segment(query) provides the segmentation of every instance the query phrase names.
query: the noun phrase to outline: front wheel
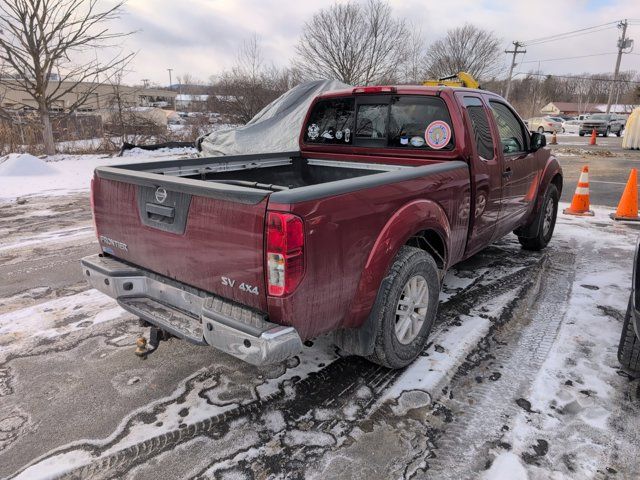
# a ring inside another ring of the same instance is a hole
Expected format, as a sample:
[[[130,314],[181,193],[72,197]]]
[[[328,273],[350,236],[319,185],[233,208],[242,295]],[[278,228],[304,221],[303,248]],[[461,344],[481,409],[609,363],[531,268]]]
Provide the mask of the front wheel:
[[[633,308],[632,299],[630,298],[627,311],[622,328],[622,331],[617,354],[618,359],[622,365],[630,370],[636,371],[640,371],[640,341],[635,332],[631,321]]]
[[[545,132],[543,127],[539,127],[537,130],[538,133],[543,134],[545,133],[543,132]]]
[[[542,207],[535,221],[538,222],[538,230],[536,236],[532,238],[527,238],[518,236],[518,240],[524,249],[535,251],[541,250],[547,246],[552,237],[556,222],[559,196],[558,189],[554,184],[550,184],[547,189]]]
[[[583,137],[585,134],[584,132],[579,132],[579,136]]]
[[[371,319],[376,326],[374,352],[368,357],[370,361],[389,368],[402,368],[411,363],[423,350],[437,313],[440,285],[437,265],[432,257],[424,251],[415,247],[403,246],[396,256],[389,272],[381,284],[376,300],[371,312]]]
[[[610,133],[610,129],[608,126],[603,135],[603,137],[608,137]]]
[[[621,137],[622,131],[622,129],[620,129],[616,132],[616,136],[618,137]]]

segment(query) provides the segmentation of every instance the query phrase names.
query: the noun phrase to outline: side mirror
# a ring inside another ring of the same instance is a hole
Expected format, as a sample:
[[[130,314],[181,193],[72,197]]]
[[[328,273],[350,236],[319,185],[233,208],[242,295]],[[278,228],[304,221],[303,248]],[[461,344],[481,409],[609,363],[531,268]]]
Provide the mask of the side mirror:
[[[530,146],[531,144],[531,150],[535,152],[536,151],[546,146],[546,139],[545,135],[537,132],[533,132],[531,135],[531,141]]]

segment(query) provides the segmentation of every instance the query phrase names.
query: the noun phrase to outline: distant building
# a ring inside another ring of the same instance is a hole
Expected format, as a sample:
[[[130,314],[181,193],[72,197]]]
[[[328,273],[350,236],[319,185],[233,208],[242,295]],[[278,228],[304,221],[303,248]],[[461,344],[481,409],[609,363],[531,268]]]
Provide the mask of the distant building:
[[[83,96],[87,90],[93,90],[83,104],[79,107],[77,111],[90,112],[111,108],[116,102],[116,97],[113,86],[106,84],[97,85],[89,83],[81,83],[74,87],[72,82],[52,82],[48,85],[50,90],[58,88],[62,90],[73,87],[68,93],[64,94],[60,100],[51,109],[55,111],[66,111]],[[118,86],[122,103],[134,107],[148,107],[152,106],[159,107],[165,106],[172,107],[177,93],[170,90],[129,86]],[[5,109],[12,110],[23,110],[38,109],[35,100],[20,90],[0,86],[0,106]]]
[[[561,115],[576,115],[594,113],[602,113],[606,112],[606,104],[585,103],[565,102],[550,102],[540,110],[541,114],[554,116]],[[613,104],[610,109],[610,113],[629,114],[638,105]]]
[[[199,108],[199,106],[206,105],[209,98],[209,94],[178,94],[175,99],[176,110],[190,109],[196,107],[194,108]]]

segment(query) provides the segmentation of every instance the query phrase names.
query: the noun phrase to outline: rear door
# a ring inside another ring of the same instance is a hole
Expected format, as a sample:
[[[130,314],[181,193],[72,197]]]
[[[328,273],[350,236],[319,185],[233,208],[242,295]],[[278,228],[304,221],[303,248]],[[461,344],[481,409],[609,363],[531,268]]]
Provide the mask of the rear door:
[[[233,195],[243,188],[209,187],[205,181],[186,181],[176,178],[141,180],[132,175],[102,172],[98,169],[93,188],[95,219],[100,245],[104,252],[173,280],[210,292],[260,310],[266,310],[265,278],[263,270],[264,229],[268,194],[259,193],[260,197]]]
[[[488,244],[494,236],[499,217],[502,197],[502,157],[496,154],[496,146],[491,133],[489,110],[482,100],[481,96],[467,93],[457,93],[458,101],[464,108],[467,124],[471,126],[469,130],[469,139],[472,145],[473,157],[470,162],[470,167],[472,178],[472,184],[475,188],[471,204],[470,218],[471,226],[467,246],[467,254],[471,255]]]
[[[499,224],[497,230],[497,236],[501,236],[517,227],[529,210],[537,195],[538,171],[534,155],[530,150],[529,141],[529,135],[519,118],[507,104],[490,98],[489,103],[494,121],[495,137],[499,138],[500,143],[497,154],[502,157],[502,176],[503,180],[502,203]]]

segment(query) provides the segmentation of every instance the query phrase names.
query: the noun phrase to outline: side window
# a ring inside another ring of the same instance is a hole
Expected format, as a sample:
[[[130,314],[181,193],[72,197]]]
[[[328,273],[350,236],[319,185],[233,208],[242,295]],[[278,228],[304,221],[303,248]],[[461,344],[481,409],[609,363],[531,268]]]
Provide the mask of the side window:
[[[354,109],[355,102],[354,98],[336,98],[338,99],[322,100],[317,102],[310,115],[305,131],[305,142],[316,144],[345,144],[349,145],[353,143],[354,119]]]
[[[454,147],[454,143],[451,118],[445,103],[441,99],[434,97],[400,97],[393,98],[390,109],[389,138],[388,147],[395,148],[449,150]]]
[[[357,121],[355,134],[357,138],[366,139],[386,139],[387,128],[388,104],[364,104],[358,106]]]
[[[501,142],[504,153],[512,153],[525,151],[526,145],[523,130],[519,121],[510,109],[504,104],[494,101],[489,101],[492,108],[492,112],[498,127]]]
[[[485,159],[494,159],[494,145],[488,117],[481,101],[478,97],[464,97],[464,104],[471,120],[474,135],[478,154],[481,157]]]

